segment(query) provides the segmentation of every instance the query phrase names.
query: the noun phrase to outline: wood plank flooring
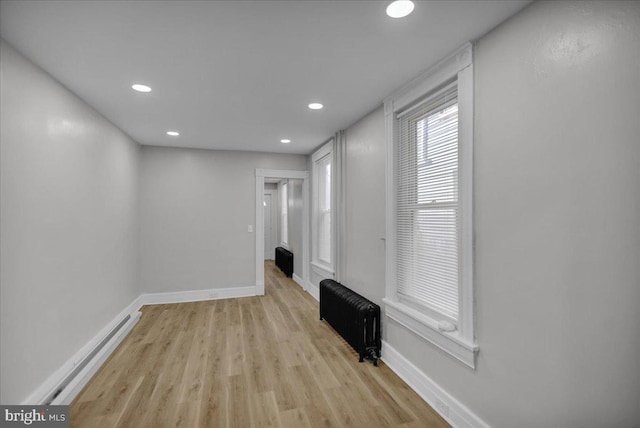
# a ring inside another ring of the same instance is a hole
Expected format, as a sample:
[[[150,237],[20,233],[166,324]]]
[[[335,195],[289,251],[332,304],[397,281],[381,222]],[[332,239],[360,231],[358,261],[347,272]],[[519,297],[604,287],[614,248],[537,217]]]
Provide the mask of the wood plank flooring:
[[[190,303],[144,306],[140,321],[71,404],[71,427],[78,427],[397,427],[445,427],[449,425],[382,362],[376,367],[369,363],[358,363],[357,353],[318,316],[318,303],[295,283],[286,277],[269,260],[265,265],[266,296]]]

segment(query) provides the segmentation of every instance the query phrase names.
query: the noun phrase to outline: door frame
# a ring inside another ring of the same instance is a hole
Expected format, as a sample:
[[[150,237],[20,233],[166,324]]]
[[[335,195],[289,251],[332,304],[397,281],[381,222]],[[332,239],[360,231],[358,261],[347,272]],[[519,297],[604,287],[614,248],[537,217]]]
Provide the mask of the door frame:
[[[278,170],[264,169],[255,169],[256,186],[255,197],[255,223],[256,227],[255,242],[255,247],[256,295],[265,295],[264,270],[264,214],[263,198],[265,178],[284,179],[299,179],[303,180],[302,186],[303,192],[303,196],[302,243],[303,248],[302,261],[302,288],[308,291],[309,247],[309,171]]]

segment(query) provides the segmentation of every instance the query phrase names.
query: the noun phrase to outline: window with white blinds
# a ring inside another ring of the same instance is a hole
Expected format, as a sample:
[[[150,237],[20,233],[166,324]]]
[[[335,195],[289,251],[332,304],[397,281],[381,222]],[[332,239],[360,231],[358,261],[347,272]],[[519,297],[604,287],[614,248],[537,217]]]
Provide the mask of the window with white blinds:
[[[334,240],[333,200],[332,192],[334,175],[333,166],[333,140],[324,145],[312,154],[312,171],[313,177],[312,210],[312,265],[322,269],[324,273],[333,272],[334,254],[333,240]]]
[[[280,224],[281,232],[281,243],[287,245],[288,243],[288,199],[287,182],[283,182],[281,186],[280,196],[281,208],[281,226]]]
[[[397,114],[399,130],[396,157],[396,231],[397,293],[400,300],[412,306],[417,306],[438,317],[457,325],[459,310],[459,264],[460,232],[459,179],[458,110],[457,83],[453,82],[420,104]]]
[[[473,68],[473,46],[467,43],[385,100],[385,121],[387,150],[386,179],[386,265],[385,316],[470,367],[475,368],[475,358],[479,348],[475,338],[473,268],[473,139],[474,135]]]
[[[331,264],[331,156],[327,155],[317,162],[318,173],[319,180],[318,185],[318,219],[318,260],[327,264]]]

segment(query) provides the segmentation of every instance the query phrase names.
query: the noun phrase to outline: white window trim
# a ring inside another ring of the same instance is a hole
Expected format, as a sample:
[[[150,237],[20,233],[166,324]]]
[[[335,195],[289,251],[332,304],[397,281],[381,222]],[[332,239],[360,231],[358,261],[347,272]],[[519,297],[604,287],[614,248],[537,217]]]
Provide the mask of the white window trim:
[[[335,273],[335,229],[336,213],[334,208],[336,199],[335,196],[335,160],[333,154],[333,149],[334,139],[332,138],[315,152],[311,156],[312,166],[312,181],[313,185],[312,194],[312,239],[311,266],[316,273],[325,275],[329,274],[333,277]],[[317,162],[327,156],[331,157],[332,178],[331,183],[331,238],[330,253],[331,263],[326,263],[318,258],[318,211],[318,190],[319,182],[318,178],[319,172],[317,166]]]
[[[473,46],[468,42],[451,55],[444,59],[385,100],[386,152],[386,266],[385,315],[425,340],[440,348],[470,367],[475,369],[475,356],[479,349],[476,341],[474,327],[473,256],[473,62]],[[396,279],[396,218],[395,145],[399,131],[396,114],[412,106],[442,85],[456,76],[458,81],[459,133],[460,148],[459,157],[460,176],[459,187],[460,192],[461,226],[460,280],[458,330],[451,332],[441,331],[438,326],[440,320],[402,303],[398,297]]]
[[[288,241],[283,240],[283,218],[282,207],[283,203],[282,199],[283,195],[283,185],[287,184],[287,197],[289,188],[288,184],[288,180],[285,179],[278,182],[278,201],[279,205],[278,209],[279,221],[280,226],[279,231],[280,236],[278,237],[279,245],[285,249],[289,250]],[[287,207],[287,238],[289,233],[288,226],[288,204]]]

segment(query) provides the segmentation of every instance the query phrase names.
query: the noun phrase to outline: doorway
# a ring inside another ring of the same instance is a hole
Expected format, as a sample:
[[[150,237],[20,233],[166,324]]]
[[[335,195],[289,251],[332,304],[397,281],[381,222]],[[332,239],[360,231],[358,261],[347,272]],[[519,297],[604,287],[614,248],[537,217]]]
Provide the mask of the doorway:
[[[307,290],[308,277],[309,251],[309,180],[307,171],[274,170],[256,169],[256,198],[255,202],[256,210],[256,220],[255,218],[256,232],[255,236],[256,242],[255,248],[256,272],[256,295],[264,295],[264,260],[267,258],[265,252],[266,248],[265,239],[265,182],[273,182],[278,180],[295,179],[301,180],[302,184],[302,216],[301,220],[302,224],[302,243],[301,254],[294,254],[294,257],[301,257],[302,263],[301,272],[294,274],[293,278],[303,289]],[[273,196],[271,200],[272,206],[276,204]]]

